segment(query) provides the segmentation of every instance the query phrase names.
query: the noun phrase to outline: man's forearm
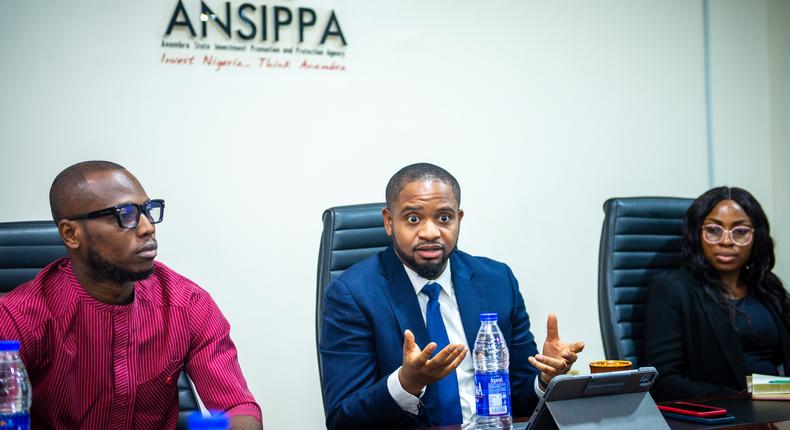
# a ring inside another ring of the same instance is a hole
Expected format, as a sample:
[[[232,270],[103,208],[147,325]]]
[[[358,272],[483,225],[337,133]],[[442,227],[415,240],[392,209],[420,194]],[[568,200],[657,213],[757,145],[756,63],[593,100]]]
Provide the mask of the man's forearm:
[[[230,422],[230,430],[262,430],[263,428],[262,423],[255,418],[251,416],[245,416],[242,415],[231,417]]]

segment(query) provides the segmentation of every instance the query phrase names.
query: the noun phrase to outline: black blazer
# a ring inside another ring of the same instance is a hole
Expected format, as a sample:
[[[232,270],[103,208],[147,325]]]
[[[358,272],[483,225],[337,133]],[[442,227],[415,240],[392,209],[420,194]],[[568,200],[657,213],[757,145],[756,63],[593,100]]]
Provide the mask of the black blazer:
[[[658,401],[684,399],[742,391],[746,389],[745,360],[739,337],[734,329],[726,312],[708,296],[689,268],[683,268],[675,272],[658,275],[649,284],[645,323],[645,363],[658,369],[659,376],[650,390]],[[770,304],[766,304],[779,328],[781,353],[786,374],[790,369],[790,331],[781,318],[779,311]]]

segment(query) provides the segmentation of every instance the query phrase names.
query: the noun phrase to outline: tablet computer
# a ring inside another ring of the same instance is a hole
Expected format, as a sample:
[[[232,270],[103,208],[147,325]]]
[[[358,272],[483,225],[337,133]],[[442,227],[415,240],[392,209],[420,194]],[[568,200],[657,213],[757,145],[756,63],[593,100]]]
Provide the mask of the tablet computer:
[[[547,403],[559,401],[581,399],[635,393],[643,393],[647,392],[655,380],[657,373],[656,369],[652,367],[643,367],[639,369],[604,373],[577,375],[560,375],[552,379],[547,388],[543,397],[530,418],[527,429],[533,430],[557,428],[554,419]],[[577,408],[573,413],[584,414]],[[590,401],[591,405],[601,403]],[[616,403],[610,407],[617,407]],[[656,409],[655,413],[660,416]]]

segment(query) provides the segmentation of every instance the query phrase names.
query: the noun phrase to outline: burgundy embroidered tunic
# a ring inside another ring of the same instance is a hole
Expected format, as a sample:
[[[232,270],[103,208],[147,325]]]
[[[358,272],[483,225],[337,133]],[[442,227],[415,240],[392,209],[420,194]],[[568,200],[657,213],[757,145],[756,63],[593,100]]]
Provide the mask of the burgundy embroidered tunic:
[[[132,304],[112,305],[99,302],[90,296],[77,281],[69,258],[62,258],[45,267],[36,278],[20,286],[0,299],[0,339],[19,339],[22,343],[21,356],[29,374],[33,390],[31,422],[33,428],[75,429],[174,429],[178,416],[177,381],[181,370],[186,369],[207,409],[226,411],[230,416],[249,415],[261,420],[261,412],[247,386],[238,363],[237,351],[229,335],[230,326],[208,293],[191,281],[158,262],[154,262],[154,273],[147,279],[136,283]]]

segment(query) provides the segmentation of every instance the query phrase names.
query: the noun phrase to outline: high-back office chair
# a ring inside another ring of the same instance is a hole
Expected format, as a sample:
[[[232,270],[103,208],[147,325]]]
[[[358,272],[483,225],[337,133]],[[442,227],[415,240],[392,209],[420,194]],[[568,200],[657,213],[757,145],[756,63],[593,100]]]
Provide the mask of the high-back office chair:
[[[606,359],[623,359],[632,361],[637,368],[643,357],[643,327],[647,286],[653,276],[661,272],[677,269],[681,264],[681,232],[683,218],[693,199],[659,197],[611,198],[604,203],[605,217],[602,232],[599,253],[598,305],[599,319]]]
[[[28,221],[20,222],[0,223],[0,294],[4,294],[9,292],[19,285],[35,277],[41,269],[56,259],[68,255],[55,225],[52,221]],[[192,413],[199,410],[197,398],[185,373],[182,370],[178,382],[179,414],[177,429],[182,430],[187,430],[187,417]]]
[[[323,306],[325,288],[348,268],[358,262],[385,249],[391,242],[385,231],[381,211],[385,207],[385,203],[366,204],[332,207],[323,212],[323,229],[319,252],[317,276],[316,309],[315,315],[316,333],[316,348],[318,356],[319,375],[323,392],[323,379],[320,352],[318,353],[321,329],[321,314]]]

